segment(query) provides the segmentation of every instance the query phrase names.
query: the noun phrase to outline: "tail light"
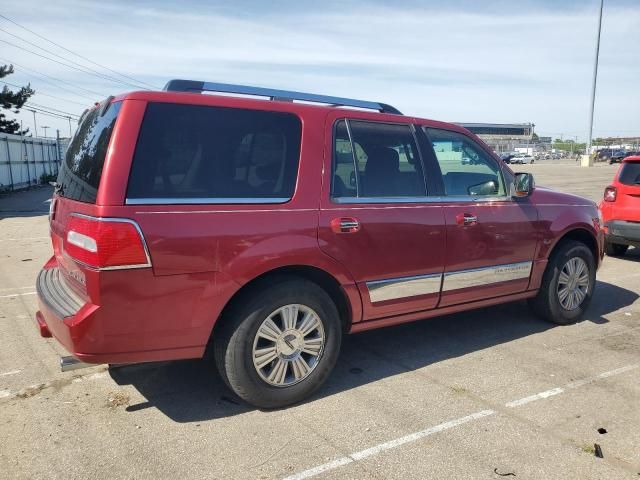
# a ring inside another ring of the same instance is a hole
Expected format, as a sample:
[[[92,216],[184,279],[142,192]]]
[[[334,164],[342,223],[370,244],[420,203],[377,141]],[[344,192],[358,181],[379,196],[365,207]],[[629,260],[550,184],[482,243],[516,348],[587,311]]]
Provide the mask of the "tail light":
[[[126,219],[98,218],[75,214],[72,214],[69,218],[64,246],[65,252],[75,260],[89,267],[97,269],[117,269],[150,267],[151,263],[143,236],[138,226],[134,221]]]
[[[617,188],[612,186],[609,186],[605,188],[604,195],[604,201],[609,202],[615,202],[617,197]]]

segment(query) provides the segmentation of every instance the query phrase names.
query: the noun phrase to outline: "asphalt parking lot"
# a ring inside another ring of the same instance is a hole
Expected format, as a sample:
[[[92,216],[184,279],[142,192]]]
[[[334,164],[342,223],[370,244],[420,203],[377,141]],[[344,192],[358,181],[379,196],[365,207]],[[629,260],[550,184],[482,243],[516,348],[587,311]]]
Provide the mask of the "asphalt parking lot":
[[[596,479],[640,478],[640,249],[632,249],[624,259],[607,258],[599,272],[594,300],[584,321],[559,328],[536,319],[524,303],[514,303],[346,337],[337,367],[325,386],[306,403],[278,411],[258,411],[240,402],[226,389],[212,367],[202,360],[128,366],[108,371],[103,365],[61,374],[57,357],[66,354],[56,341],[40,338],[33,319],[37,308],[33,284],[39,270],[50,254],[47,217],[49,188],[0,197],[0,471],[0,477],[10,479],[204,478],[227,479],[333,478]],[[516,171],[532,171],[538,183],[598,200],[617,167],[605,165],[587,169],[568,163],[543,162],[515,167]],[[596,457],[594,443],[600,446],[603,458]]]

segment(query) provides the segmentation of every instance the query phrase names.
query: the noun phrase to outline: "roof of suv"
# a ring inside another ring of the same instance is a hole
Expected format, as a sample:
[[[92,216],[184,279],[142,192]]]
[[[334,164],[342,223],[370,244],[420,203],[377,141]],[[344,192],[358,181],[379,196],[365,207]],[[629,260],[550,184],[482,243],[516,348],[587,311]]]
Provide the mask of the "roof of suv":
[[[291,105],[295,105],[295,110],[301,113],[305,111],[315,112],[319,110],[332,111],[356,111],[366,117],[373,119],[394,121],[400,116],[412,123],[455,130],[476,137],[473,133],[458,124],[403,115],[400,111],[390,105],[384,103],[307,93],[247,86],[205,82],[198,82],[190,80],[170,80],[162,91],[137,91],[121,94],[112,100],[117,101],[126,99],[162,102],[193,103],[204,105],[220,105],[233,108],[251,108],[258,109],[273,108],[291,111]],[[272,106],[265,106],[267,101]],[[214,95],[220,92],[224,95]]]

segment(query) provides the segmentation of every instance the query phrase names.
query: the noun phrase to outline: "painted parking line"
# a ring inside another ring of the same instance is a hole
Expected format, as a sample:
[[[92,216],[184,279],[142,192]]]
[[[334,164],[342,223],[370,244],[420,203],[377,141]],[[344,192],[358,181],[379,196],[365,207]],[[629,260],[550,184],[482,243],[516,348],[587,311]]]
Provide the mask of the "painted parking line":
[[[23,296],[35,295],[38,292],[32,292],[20,293],[16,294],[4,295],[0,296],[0,298],[13,298]]]
[[[284,480],[303,480],[317,475],[326,471],[334,469],[344,465],[376,455],[384,451],[392,449],[408,443],[411,443],[423,438],[455,427],[474,420],[495,414],[496,412],[492,410],[483,410],[467,416],[445,422],[440,424],[375,446],[367,449],[356,452],[344,457],[339,458],[333,461],[301,472],[288,477]]]
[[[35,240],[48,239],[51,237],[47,236],[39,236],[35,237],[31,237],[11,238],[0,239],[0,242],[7,241],[22,241]]]
[[[16,287],[0,288],[0,292],[10,291],[23,290],[28,290],[33,288],[33,285],[28,285],[30,286]]]
[[[405,444],[411,443],[428,436],[483,418],[493,415],[497,412],[489,409],[476,412],[469,415],[448,421],[435,426],[394,439],[374,446],[364,450],[358,451],[317,466],[286,477],[283,480],[304,480],[351,463],[373,456],[385,451],[393,449]],[[504,406],[508,408],[515,408],[536,401],[552,397],[563,393],[569,389],[573,389],[603,379],[624,373],[639,368],[640,364],[632,364],[601,373],[595,376],[569,383],[563,387],[546,390],[542,392],[505,403]]]
[[[506,403],[505,406],[509,408],[513,408],[538,400],[548,398],[552,396],[557,395],[566,391],[562,388],[556,388],[545,391],[526,397]]]

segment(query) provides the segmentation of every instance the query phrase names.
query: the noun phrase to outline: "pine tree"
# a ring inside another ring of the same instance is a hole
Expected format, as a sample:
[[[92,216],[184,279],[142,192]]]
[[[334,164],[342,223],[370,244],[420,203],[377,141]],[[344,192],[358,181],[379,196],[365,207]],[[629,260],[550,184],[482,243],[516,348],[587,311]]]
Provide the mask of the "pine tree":
[[[25,103],[35,92],[28,83],[28,85],[15,92],[10,90],[6,84],[0,93],[0,107],[5,110],[10,110],[14,113],[18,113]],[[8,119],[5,114],[0,112],[0,132],[12,134],[26,134],[29,130],[28,128],[24,130],[20,131],[20,123],[14,120]],[[13,65],[2,65],[0,68],[0,79],[14,73]]]

